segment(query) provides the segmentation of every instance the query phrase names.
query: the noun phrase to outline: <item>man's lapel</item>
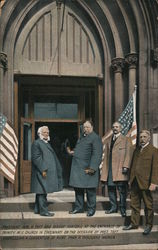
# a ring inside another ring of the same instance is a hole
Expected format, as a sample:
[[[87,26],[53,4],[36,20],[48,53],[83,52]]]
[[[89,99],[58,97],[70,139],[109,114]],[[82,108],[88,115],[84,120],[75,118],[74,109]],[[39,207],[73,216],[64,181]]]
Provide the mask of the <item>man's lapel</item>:
[[[114,144],[114,148],[115,147],[121,142],[122,136],[123,135],[119,135]]]
[[[54,153],[54,151],[50,144],[49,143],[45,143],[42,139],[41,141],[43,144],[43,146],[44,144],[46,148],[47,147],[50,151]]]

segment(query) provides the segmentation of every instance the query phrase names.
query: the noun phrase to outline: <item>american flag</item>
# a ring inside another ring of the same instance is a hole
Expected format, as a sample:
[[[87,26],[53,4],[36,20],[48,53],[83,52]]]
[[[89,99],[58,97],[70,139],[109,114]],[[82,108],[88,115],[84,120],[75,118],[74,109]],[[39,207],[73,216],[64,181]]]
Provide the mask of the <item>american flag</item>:
[[[0,173],[7,178],[10,182],[14,183],[15,179],[15,173],[18,155],[18,142],[17,138],[13,129],[9,124],[7,119],[4,115],[0,113]]]
[[[137,132],[136,114],[136,85],[135,88],[134,92],[127,105],[123,112],[121,114],[118,120],[118,122],[120,122],[122,126],[122,130],[121,133],[126,136],[131,138],[132,144],[134,145],[136,144]]]

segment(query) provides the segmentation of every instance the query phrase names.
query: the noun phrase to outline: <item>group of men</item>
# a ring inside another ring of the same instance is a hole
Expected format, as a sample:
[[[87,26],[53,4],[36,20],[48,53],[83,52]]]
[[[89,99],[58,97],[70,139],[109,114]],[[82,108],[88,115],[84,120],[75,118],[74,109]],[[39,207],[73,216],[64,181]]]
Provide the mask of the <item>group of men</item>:
[[[126,216],[126,202],[128,187],[129,183],[131,187],[131,207],[132,211],[131,218],[131,224],[123,228],[125,230],[135,229],[139,227],[141,204],[143,198],[145,208],[146,226],[143,235],[149,234],[152,228],[154,212],[153,211],[153,201],[151,191],[155,190],[158,183],[158,150],[150,144],[150,133],[147,129],[140,132],[140,145],[134,150],[129,138],[121,134],[121,124],[117,122],[114,123],[112,129],[113,133],[104,143],[104,147],[101,139],[93,130],[93,123],[89,120],[85,121],[79,138],[74,149],[68,149],[68,153],[72,156],[71,170],[69,184],[75,191],[75,201],[73,209],[70,214],[84,213],[84,198],[85,192],[87,199],[87,216],[90,217],[94,215],[96,210],[96,192],[99,182],[99,177],[102,183],[107,184],[110,203],[110,209],[104,212],[109,214],[118,212],[118,207],[123,218]],[[53,149],[48,142],[50,140],[48,127],[44,126],[38,129],[39,138],[35,140],[32,146],[32,169],[31,192],[36,193],[35,206],[34,212],[44,216],[52,216],[55,214],[48,211],[47,198],[47,193],[56,192],[62,190],[62,169],[58,159]],[[119,207],[117,200],[117,191],[119,194]]]

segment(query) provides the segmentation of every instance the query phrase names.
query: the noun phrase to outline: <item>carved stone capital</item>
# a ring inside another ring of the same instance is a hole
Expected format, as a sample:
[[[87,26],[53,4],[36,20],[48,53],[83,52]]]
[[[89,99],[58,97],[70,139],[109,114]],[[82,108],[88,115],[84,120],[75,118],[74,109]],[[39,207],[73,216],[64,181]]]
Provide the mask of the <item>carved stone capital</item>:
[[[56,0],[56,4],[58,9],[61,9],[61,6],[63,2],[63,0]]]
[[[134,70],[137,66],[138,60],[138,54],[136,53],[130,53],[125,56],[125,60],[126,64],[130,67],[128,68],[134,68]]]
[[[151,62],[153,66],[157,66],[158,62],[158,48],[157,48],[153,50],[151,50]]]
[[[8,65],[7,54],[3,52],[0,52],[0,67],[3,68],[4,72],[5,71],[8,69]]]
[[[120,72],[122,72],[125,65],[125,61],[124,58],[113,58],[111,62],[111,66],[115,73],[118,72],[122,73]]]

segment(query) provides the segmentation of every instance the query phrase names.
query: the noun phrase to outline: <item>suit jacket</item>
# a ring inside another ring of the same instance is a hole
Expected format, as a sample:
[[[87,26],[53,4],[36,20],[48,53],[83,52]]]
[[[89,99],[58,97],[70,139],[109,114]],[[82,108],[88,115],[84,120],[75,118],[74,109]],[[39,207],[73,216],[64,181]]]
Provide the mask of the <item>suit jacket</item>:
[[[112,151],[112,162],[108,161],[110,160],[110,147],[112,138],[112,134],[106,141],[104,147],[104,157],[101,172],[101,181],[107,181],[109,168],[109,164],[111,164],[112,169],[113,181],[126,181],[128,180],[128,176],[122,174],[122,169],[123,167],[130,168],[131,158],[132,158],[133,148],[130,140],[126,137],[121,134],[117,139],[114,144]]]
[[[99,178],[99,167],[102,157],[102,142],[100,137],[94,132],[93,132],[88,135],[84,137],[83,135],[78,141],[75,147],[72,161],[69,185],[74,187],[83,188],[94,188],[98,186]],[[88,168],[91,168],[96,172],[92,175],[86,174],[84,170]]]
[[[62,189],[62,168],[56,155],[53,149],[49,143],[45,143],[42,139],[37,139],[37,140],[33,142],[31,150],[32,169],[31,184],[31,192],[41,194],[45,193],[44,194],[58,191]],[[47,177],[45,178],[42,177],[42,172],[44,171],[48,172],[47,173]]]
[[[133,181],[136,176],[136,178],[140,189],[144,190],[148,189],[151,183],[156,184],[158,184],[158,149],[153,146],[150,144],[149,144],[141,152],[139,147],[135,149],[131,165],[130,178],[130,183],[132,184]]]

